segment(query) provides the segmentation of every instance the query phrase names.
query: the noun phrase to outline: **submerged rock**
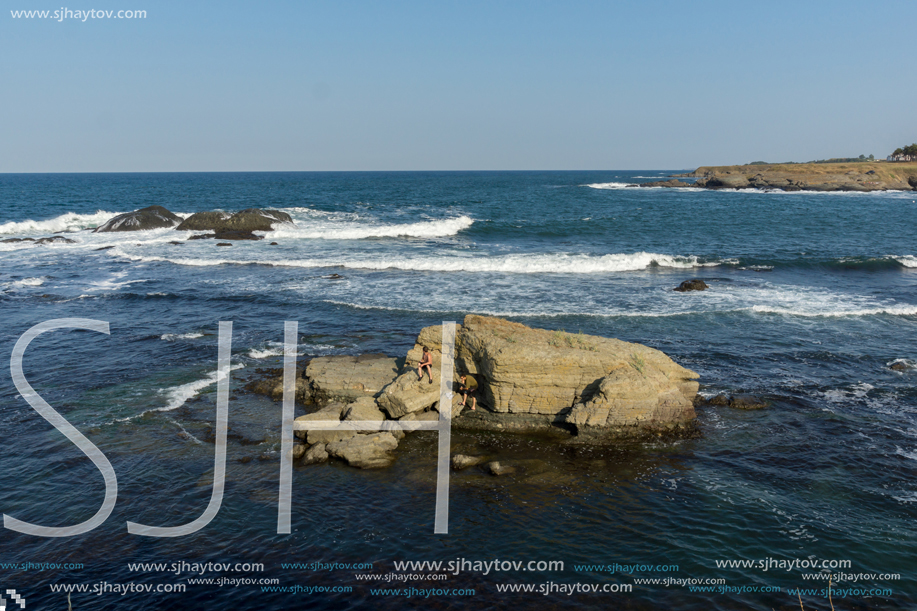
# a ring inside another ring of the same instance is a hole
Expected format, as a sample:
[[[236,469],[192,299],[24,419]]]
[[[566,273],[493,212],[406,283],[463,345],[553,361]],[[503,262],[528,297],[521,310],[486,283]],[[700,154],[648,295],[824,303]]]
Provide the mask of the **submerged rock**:
[[[710,287],[702,280],[698,279],[693,279],[684,281],[677,287],[673,290],[678,292],[699,291],[705,290]]]
[[[161,206],[156,205],[116,216],[93,230],[96,232],[117,232],[145,230],[176,227],[182,222],[182,218]]]
[[[516,467],[509,465],[505,465],[498,461],[492,461],[486,465],[487,471],[492,475],[499,476],[512,474],[516,472]]]
[[[69,239],[65,237],[61,236],[52,236],[50,237],[40,238],[35,240],[35,244],[63,243],[71,244],[76,243],[75,240]]]
[[[452,468],[457,471],[461,470],[480,464],[486,460],[484,457],[459,454],[453,455],[451,460]]]
[[[733,408],[751,410],[761,409],[767,407],[767,402],[764,400],[754,395],[748,394],[738,394],[732,396],[729,402],[729,406]]]

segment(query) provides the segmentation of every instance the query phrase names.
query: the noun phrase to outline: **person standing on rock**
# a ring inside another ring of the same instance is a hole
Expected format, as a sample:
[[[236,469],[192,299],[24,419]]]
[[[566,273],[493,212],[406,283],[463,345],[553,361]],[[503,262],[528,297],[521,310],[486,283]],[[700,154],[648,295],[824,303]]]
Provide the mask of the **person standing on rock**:
[[[428,348],[424,345],[422,359],[418,367],[419,380],[423,380],[423,373],[425,368],[429,376],[429,383],[433,384],[432,369],[432,354]]]
[[[472,405],[471,410],[476,411],[476,392],[478,388],[478,385],[475,379],[471,375],[465,374],[460,375],[460,386],[459,391],[463,394],[462,407],[466,405],[467,398],[470,396],[472,400]]]

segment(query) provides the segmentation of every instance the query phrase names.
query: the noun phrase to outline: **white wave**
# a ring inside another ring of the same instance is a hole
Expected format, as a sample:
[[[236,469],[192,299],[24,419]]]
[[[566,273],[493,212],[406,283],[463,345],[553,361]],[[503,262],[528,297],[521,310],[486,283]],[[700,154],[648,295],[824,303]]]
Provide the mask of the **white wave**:
[[[193,333],[179,334],[166,334],[162,335],[160,339],[166,341],[172,341],[184,339],[196,339],[204,336],[204,334],[199,332],[191,332]]]
[[[271,234],[272,238],[324,239],[329,240],[354,240],[370,238],[401,237],[431,238],[452,236],[471,226],[474,221],[468,215],[450,219],[403,224],[363,224],[351,222],[306,222],[300,221],[300,225],[278,224]]]
[[[167,262],[179,265],[194,266],[214,266],[226,264],[249,265],[253,264],[286,267],[314,268],[329,267],[375,270],[394,269],[410,271],[526,273],[560,273],[571,274],[634,271],[654,266],[674,268],[685,268],[708,267],[736,263],[732,260],[703,262],[697,256],[676,256],[642,252],[630,254],[588,255],[582,254],[544,254],[465,257],[455,256],[437,256],[414,258],[378,258],[369,260],[323,259],[288,259],[266,260],[178,258],[136,255],[113,249],[111,254],[136,261],[151,262]]]
[[[902,256],[893,256],[894,259],[904,266],[910,268],[917,268],[917,258],[913,255],[906,255]]]
[[[132,284],[149,282],[150,280],[146,279],[142,279],[119,281],[127,275],[126,271],[113,273],[108,279],[91,283],[90,287],[85,289],[89,292],[108,291],[116,291],[125,286],[128,286]]]
[[[100,210],[92,214],[80,214],[69,212],[51,219],[41,220],[28,220],[17,222],[8,222],[0,225],[0,234],[24,234],[70,232],[94,228],[109,220],[120,213]]]
[[[166,397],[168,404],[164,407],[155,409],[149,411],[154,411],[163,412],[172,411],[182,406],[186,401],[195,396],[203,389],[217,383],[225,377],[219,371],[215,371],[208,374],[205,378],[169,389],[164,389],[159,392]],[[241,364],[237,364],[230,366],[230,372],[245,367]]]
[[[911,460],[917,461],[917,451],[907,451],[896,445],[896,454],[903,456]]]
[[[849,309],[841,308],[832,310],[818,309],[800,309],[791,307],[758,305],[752,306],[752,311],[760,313],[782,314],[805,317],[834,317],[857,316],[871,316],[885,314],[899,316],[906,316],[917,315],[917,306],[910,305],[890,306],[883,306],[867,308],[853,308]]]
[[[515,310],[483,309],[462,305],[451,308],[445,307],[437,309],[412,307],[408,305],[396,306],[366,304],[328,299],[324,299],[324,303],[364,310],[405,311],[416,312],[426,314],[451,314],[455,312],[471,313],[481,315],[503,317],[560,318],[572,316],[579,316],[605,318],[632,317],[660,318],[699,314],[705,313],[700,311],[686,311],[658,312],[623,310],[611,310],[599,313],[575,311],[568,308],[556,311],[548,311],[536,309],[530,310]],[[319,348],[337,349],[333,346],[315,346]]]
[[[262,359],[275,356],[282,356],[284,353],[283,349],[268,348],[263,350],[255,349],[251,349],[248,354],[249,357],[253,359]]]
[[[822,397],[833,403],[838,403],[857,400],[865,398],[869,392],[875,388],[871,384],[861,382],[848,389],[833,389],[818,393]]]
[[[615,182],[608,182],[604,183],[595,183],[580,185],[596,189],[600,189],[609,190],[629,188],[634,188],[635,183]]]
[[[16,288],[27,287],[35,287],[40,286],[44,284],[45,278],[43,277],[36,277],[34,278],[27,278],[11,282],[6,285],[7,287],[12,289]]]

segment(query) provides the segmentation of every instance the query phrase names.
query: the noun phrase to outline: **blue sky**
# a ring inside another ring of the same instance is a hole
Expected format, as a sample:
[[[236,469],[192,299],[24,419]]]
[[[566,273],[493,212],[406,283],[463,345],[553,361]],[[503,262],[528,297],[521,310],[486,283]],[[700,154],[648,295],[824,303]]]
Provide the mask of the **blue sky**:
[[[777,161],[869,154],[883,157],[897,147],[917,140],[917,85],[911,60],[917,5],[914,1],[771,3],[705,2],[223,2],[167,3],[142,0],[72,0],[62,3],[10,0],[0,18],[0,72],[4,120],[0,129],[0,172],[342,170],[671,169],[762,160]],[[147,10],[146,19],[13,19],[10,10],[58,10],[64,6],[72,10]]]

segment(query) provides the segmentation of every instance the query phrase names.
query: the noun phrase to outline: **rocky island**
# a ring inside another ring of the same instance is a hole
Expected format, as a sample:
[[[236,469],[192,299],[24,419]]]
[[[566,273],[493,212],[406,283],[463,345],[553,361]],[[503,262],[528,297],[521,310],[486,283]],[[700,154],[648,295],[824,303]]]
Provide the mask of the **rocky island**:
[[[456,331],[455,378],[466,372],[479,382],[478,406],[475,412],[461,405],[461,397],[456,393],[449,408],[454,429],[514,432],[552,437],[563,443],[612,444],[615,440],[691,434],[694,429],[698,376],[654,348],[610,338],[537,329],[498,318],[468,314]],[[414,346],[403,359],[377,354],[312,358],[297,381],[296,399],[312,412],[299,417],[299,421],[355,420],[382,423],[388,420],[409,422],[439,419],[439,385],[418,378],[417,371],[424,345],[432,352],[434,378],[438,378],[442,360],[441,325],[421,329]],[[405,433],[401,430],[375,431],[312,430],[295,432],[299,439],[293,454],[307,464],[326,461],[331,455],[354,466],[367,468],[387,466],[395,459],[392,453]],[[273,376],[249,384],[248,389],[279,400],[282,396],[282,376]]]

